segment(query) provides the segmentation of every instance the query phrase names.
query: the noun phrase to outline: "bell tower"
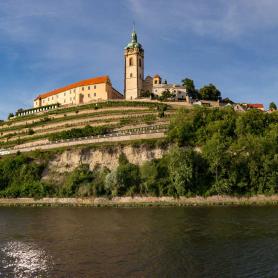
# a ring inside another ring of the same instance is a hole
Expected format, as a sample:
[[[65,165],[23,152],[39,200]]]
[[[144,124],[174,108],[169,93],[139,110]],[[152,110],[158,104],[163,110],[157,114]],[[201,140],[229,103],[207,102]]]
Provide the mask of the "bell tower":
[[[143,91],[144,73],[144,50],[141,45],[137,40],[137,35],[134,29],[131,36],[131,42],[126,46],[124,51],[125,63],[124,91],[125,95],[125,99],[130,100],[135,99],[139,97]]]

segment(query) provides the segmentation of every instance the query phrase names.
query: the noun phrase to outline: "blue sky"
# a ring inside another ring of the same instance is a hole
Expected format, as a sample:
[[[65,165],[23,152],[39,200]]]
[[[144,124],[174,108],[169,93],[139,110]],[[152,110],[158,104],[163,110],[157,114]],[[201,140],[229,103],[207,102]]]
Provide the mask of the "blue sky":
[[[278,102],[278,19],[277,15],[278,1],[273,0],[161,0],[21,0],[6,0],[0,2],[0,118],[5,118],[9,112],[13,112],[20,108],[32,107],[32,99],[39,94],[84,79],[108,73],[115,88],[122,91],[123,87],[123,49],[130,39],[133,21],[135,21],[139,40],[145,49],[145,74],[159,74],[172,83],[179,83],[182,78],[189,77],[193,79],[197,87],[213,82],[221,91],[223,95],[240,102],[261,102],[268,106],[270,101]]]

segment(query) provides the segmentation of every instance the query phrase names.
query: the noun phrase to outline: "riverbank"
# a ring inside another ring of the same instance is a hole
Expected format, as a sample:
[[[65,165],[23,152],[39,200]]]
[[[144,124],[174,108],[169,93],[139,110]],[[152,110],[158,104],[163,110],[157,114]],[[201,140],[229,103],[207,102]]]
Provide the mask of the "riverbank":
[[[116,197],[111,199],[99,197],[97,198],[50,198],[35,199],[31,198],[4,198],[0,199],[0,206],[12,207],[15,206],[31,207],[42,206],[65,206],[80,207],[84,206],[93,207],[149,207],[184,206],[231,206],[274,205],[278,205],[278,195],[267,196],[261,195],[257,195],[259,196],[245,197],[218,196],[202,197],[193,197],[189,198],[185,197],[176,198],[172,197]]]

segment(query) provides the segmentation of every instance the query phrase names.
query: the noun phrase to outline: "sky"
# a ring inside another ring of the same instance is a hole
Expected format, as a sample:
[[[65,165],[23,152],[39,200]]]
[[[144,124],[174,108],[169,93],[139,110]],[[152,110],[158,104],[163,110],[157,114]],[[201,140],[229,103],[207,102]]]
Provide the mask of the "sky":
[[[134,20],[139,41],[145,49],[145,75],[159,74],[170,83],[179,84],[184,77],[193,79],[197,88],[213,82],[224,96],[238,102],[263,103],[267,106],[272,101],[278,102],[278,19],[277,14],[278,4],[276,0],[128,0],[0,0],[0,119],[6,118],[8,113],[13,112],[20,108],[30,108],[33,104],[33,100],[37,95],[69,84],[81,80],[101,75],[109,75],[114,87],[122,92],[124,70],[123,49],[130,40]]]

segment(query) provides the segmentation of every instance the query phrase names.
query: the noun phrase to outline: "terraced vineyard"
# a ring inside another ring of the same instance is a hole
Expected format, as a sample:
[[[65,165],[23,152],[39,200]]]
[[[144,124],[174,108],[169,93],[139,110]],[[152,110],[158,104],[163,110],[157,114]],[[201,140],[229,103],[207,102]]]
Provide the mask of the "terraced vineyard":
[[[18,117],[6,122],[1,123],[0,128],[0,149],[7,150],[11,153],[18,151],[26,151],[43,148],[54,148],[58,146],[67,146],[79,144],[84,144],[98,142],[105,142],[109,137],[112,141],[129,140],[139,138],[144,139],[161,137],[166,129],[169,122],[169,117],[174,111],[172,107],[168,105],[160,103],[148,102],[109,101],[95,104],[86,105],[75,107],[61,108],[38,114],[34,114],[23,117]]]

